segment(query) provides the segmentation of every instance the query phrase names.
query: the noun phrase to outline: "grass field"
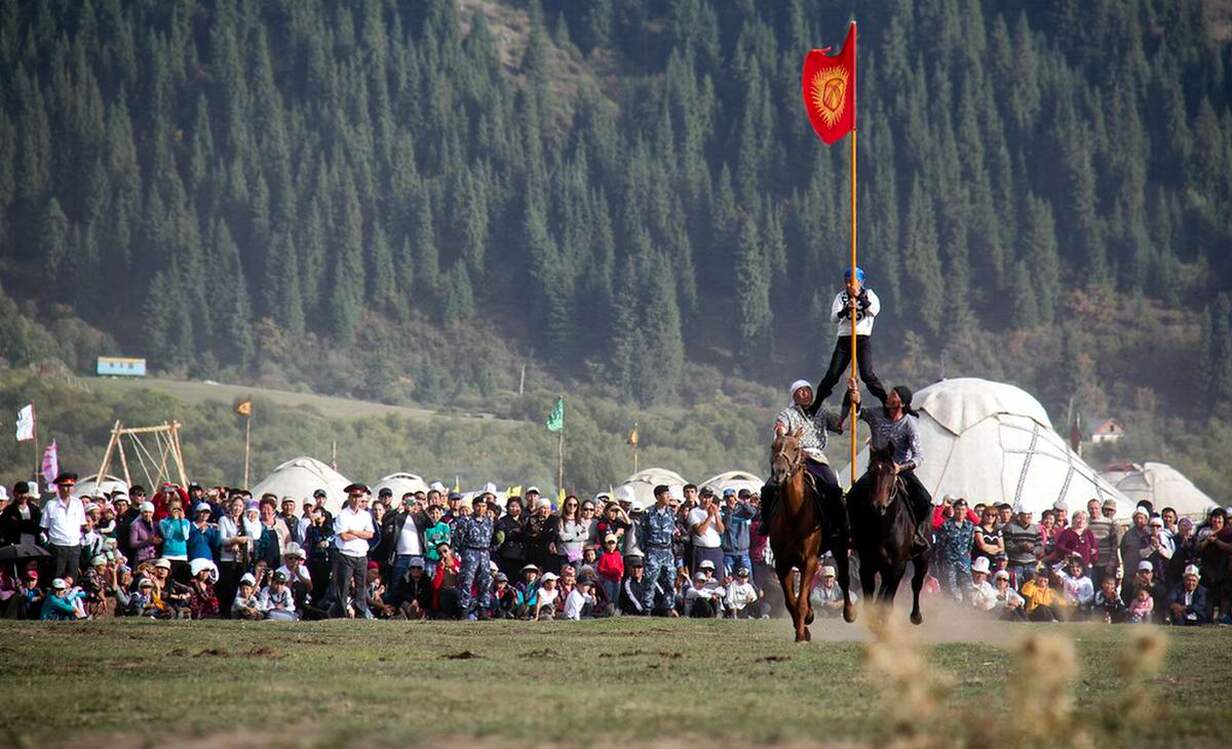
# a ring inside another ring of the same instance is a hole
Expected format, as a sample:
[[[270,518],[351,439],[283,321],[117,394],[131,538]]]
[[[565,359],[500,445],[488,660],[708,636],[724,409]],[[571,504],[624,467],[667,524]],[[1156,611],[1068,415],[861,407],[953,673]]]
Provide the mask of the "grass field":
[[[188,404],[198,404],[211,400],[228,403],[241,398],[259,397],[280,405],[310,409],[327,418],[355,419],[397,414],[410,418],[426,420],[438,415],[447,415],[452,418],[482,420],[492,422],[515,423],[489,415],[388,405],[369,401],[256,387],[197,381],[187,381],[153,378],[116,378],[101,377],[82,380],[88,385],[101,391],[122,393],[142,389],[146,389],[174,397]]]
[[[793,645],[785,621],[731,622],[624,619],[579,623],[344,622],[277,623],[109,621],[74,623],[0,622],[0,682],[7,686],[0,745],[193,746],[512,745],[694,745],[747,746],[762,743],[880,745],[890,738],[879,700],[896,697],[894,685],[868,675],[863,659],[869,635],[862,626],[818,622],[811,645]],[[1223,655],[1232,645],[1232,628],[1168,632],[1168,648],[1161,672],[1146,683],[1150,719],[1133,729],[1133,741],[1097,728],[1103,721],[1124,721],[1124,689],[1113,665],[1136,628],[1095,625],[986,625],[963,627],[934,620],[915,633],[922,641],[893,657],[908,661],[912,652],[922,653],[929,674],[953,677],[951,687],[933,712],[928,733],[935,746],[980,745],[972,730],[982,722],[1038,719],[1010,711],[1005,694],[1017,641],[1031,633],[1062,634],[1074,642],[1080,669],[1072,689],[1077,710],[1096,731],[1095,746],[1227,746],[1208,710],[1231,692],[1232,677]],[[966,639],[977,631],[993,639],[973,644]]]

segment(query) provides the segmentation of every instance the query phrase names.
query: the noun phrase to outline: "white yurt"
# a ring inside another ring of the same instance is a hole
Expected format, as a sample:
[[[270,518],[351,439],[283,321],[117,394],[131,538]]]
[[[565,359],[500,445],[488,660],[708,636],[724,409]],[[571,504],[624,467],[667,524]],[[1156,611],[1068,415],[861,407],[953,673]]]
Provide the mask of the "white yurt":
[[[97,473],[82,478],[77,483],[74,489],[75,496],[95,496],[100,493],[107,494],[116,491],[127,493],[129,485],[122,479],[109,474],[105,474],[102,481],[98,481]],[[150,492],[150,487],[145,488]]]
[[[935,383],[914,394],[913,407],[920,412],[919,423],[923,461],[916,473],[935,499],[947,494],[964,497],[971,502],[1004,502],[1023,505],[1037,515],[1063,498],[1071,511],[1083,509],[1090,498],[1113,499],[1118,503],[1117,517],[1129,518],[1135,505],[1080,458],[1052,428],[1045,409],[1034,397],[1016,386],[977,378],[956,378]],[[861,471],[868,465],[867,445],[856,458]],[[848,485],[849,467],[840,474],[840,484]],[[880,407],[874,399],[868,407]]]
[[[670,487],[674,496],[682,496],[683,485],[687,482],[682,476],[674,471],[664,468],[652,467],[640,471],[630,476],[613,490],[617,499],[634,499],[644,507],[648,507],[654,503],[653,487],[663,484]]]
[[[289,496],[301,501],[312,498],[314,492],[318,489],[324,489],[327,493],[325,505],[330,512],[335,513],[340,509],[346,498],[344,488],[352,482],[326,464],[311,457],[301,456],[288,461],[280,465],[268,476],[250,489],[254,497],[258,498],[267,492],[280,497]]]
[[[759,493],[765,482],[757,476],[749,472],[735,470],[719,474],[708,479],[700,485],[702,488],[709,487],[717,494],[721,496],[723,491],[729,488],[739,491],[743,489]]]
[[[394,505],[400,503],[403,495],[407,493],[422,492],[427,492],[429,488],[428,483],[420,476],[410,473],[394,473],[380,479],[369,487],[374,498],[378,496],[381,489],[387,488],[391,490]]]
[[[1156,512],[1171,506],[1180,515],[1195,517],[1205,517],[1208,512],[1218,505],[1216,501],[1199,489],[1185,476],[1170,465],[1156,462],[1146,462],[1142,464],[1126,464],[1107,466],[1101,476],[1134,503],[1144,500],[1150,501]]]

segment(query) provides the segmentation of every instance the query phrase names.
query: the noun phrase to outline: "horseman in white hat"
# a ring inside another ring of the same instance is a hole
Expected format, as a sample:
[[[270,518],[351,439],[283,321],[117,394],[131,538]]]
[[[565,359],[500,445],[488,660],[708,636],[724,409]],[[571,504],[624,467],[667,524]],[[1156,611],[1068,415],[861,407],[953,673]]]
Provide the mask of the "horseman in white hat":
[[[804,457],[802,466],[812,478],[821,516],[827,519],[826,528],[833,529],[833,536],[827,540],[826,546],[836,554],[845,549],[849,541],[849,528],[847,514],[843,502],[843,492],[824,452],[828,431],[842,434],[843,426],[841,416],[815,406],[812,385],[806,380],[801,379],[792,383],[790,390],[791,403],[777,415],[774,427],[776,437],[800,432],[800,449]],[[777,504],[779,487],[770,481],[761,490],[761,532],[767,532]]]

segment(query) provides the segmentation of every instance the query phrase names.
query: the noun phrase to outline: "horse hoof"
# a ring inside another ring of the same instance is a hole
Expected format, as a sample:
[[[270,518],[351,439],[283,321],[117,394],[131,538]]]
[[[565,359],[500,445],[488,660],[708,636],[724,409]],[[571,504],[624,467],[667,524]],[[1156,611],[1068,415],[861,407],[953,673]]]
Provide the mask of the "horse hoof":
[[[798,643],[806,642],[808,639],[806,635],[799,633],[797,633],[795,637],[795,642]]]
[[[912,612],[910,616],[910,620],[913,625],[918,625],[922,624],[923,620],[922,614],[919,612]]]
[[[805,625],[811,625],[814,621],[814,613],[810,611],[805,620]]]
[[[806,642],[811,642],[811,632],[807,627],[804,631],[805,639]]]
[[[843,615],[845,622],[850,624],[855,622],[857,617],[855,607],[847,604],[844,608]]]

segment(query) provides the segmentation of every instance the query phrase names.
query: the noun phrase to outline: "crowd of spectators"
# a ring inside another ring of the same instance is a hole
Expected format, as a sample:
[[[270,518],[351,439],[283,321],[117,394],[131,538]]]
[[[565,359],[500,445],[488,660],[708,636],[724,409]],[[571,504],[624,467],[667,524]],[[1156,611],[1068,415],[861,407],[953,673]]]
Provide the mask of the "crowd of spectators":
[[[649,506],[634,495],[565,496],[558,506],[534,487],[499,504],[491,483],[469,502],[440,484],[396,498],[385,488],[374,497],[362,483],[349,485],[344,506],[332,513],[323,488],[309,498],[254,496],[239,488],[163,485],[149,497],[141,485],[104,495],[77,496],[74,473],[59,476],[54,495],[41,502],[24,481],[14,485],[12,497],[0,486],[0,561],[0,590],[0,617],[74,619],[118,616],[289,620],[340,617],[407,619],[581,619],[619,615],[764,619],[780,597],[767,538],[760,533],[757,492],[658,486]],[[1197,524],[1166,507],[1157,514],[1144,502],[1124,529],[1115,521],[1116,503],[1095,501],[1072,513],[1061,503],[1037,519],[1022,507],[975,504],[946,496],[933,508],[933,568],[926,591],[969,609],[972,616],[1028,621],[1102,620],[1107,622],[1230,623],[1232,530],[1221,507]],[[819,618],[841,616],[843,599],[831,560],[825,560],[809,597]]]
[[[1093,499],[1072,513],[1063,501],[1036,517],[1028,508],[1001,503],[970,506],[965,499],[946,496],[934,509],[932,524],[934,532],[933,562],[939,591],[959,604],[1002,619],[1040,622],[1096,620],[1112,623],[1164,623],[1189,626],[1213,623],[1232,624],[1232,575],[1232,528],[1227,525],[1228,509],[1215,507],[1200,524],[1167,506],[1157,513],[1148,501],[1139,503],[1124,529],[1116,519],[1116,501]]]

